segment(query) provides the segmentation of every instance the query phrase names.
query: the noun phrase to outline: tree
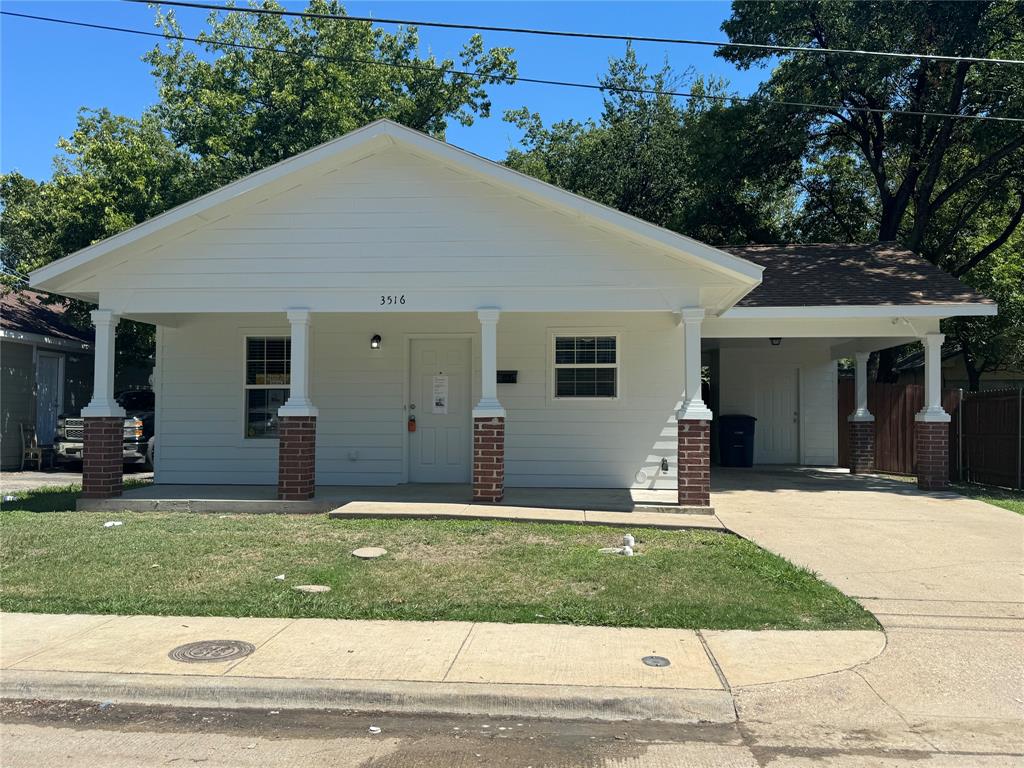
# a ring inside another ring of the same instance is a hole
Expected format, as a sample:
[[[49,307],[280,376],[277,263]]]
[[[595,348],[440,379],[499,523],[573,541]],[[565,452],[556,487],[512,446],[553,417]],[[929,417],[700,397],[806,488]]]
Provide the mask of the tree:
[[[0,253],[6,274],[21,275],[134,225],[188,199],[193,193],[192,186],[195,164],[189,155],[177,149],[162,130],[157,118],[149,112],[138,120],[112,114],[107,110],[80,110],[77,125],[71,136],[58,142],[59,153],[54,160],[54,174],[50,181],[36,182],[16,172],[0,177],[0,229],[3,233]],[[119,363],[128,364],[151,359],[153,332],[149,325],[122,322],[118,331]],[[87,303],[53,298],[67,305],[69,317],[82,327],[90,327]]]
[[[541,116],[524,108],[506,113],[505,118],[524,131],[521,148],[508,152],[506,165],[656,224],[714,243],[746,242],[751,239],[778,239],[782,234],[790,188],[797,175],[801,143],[792,139],[798,125],[781,126],[765,120],[750,120],[744,109],[727,109],[719,97],[726,95],[726,83],[696,79],[687,86],[696,96],[685,105],[669,94],[685,81],[667,66],[651,75],[629,47],[621,59],[611,59],[608,72],[599,80],[605,91],[601,117],[585,121],[567,120],[545,127]]]
[[[306,18],[293,23],[280,16],[211,13],[209,30],[201,34],[208,56],[200,56],[186,49],[173,14],[157,15],[157,21],[170,39],[145,56],[160,84],[161,101],[136,120],[102,110],[81,110],[74,134],[59,141],[52,180],[37,182],[16,173],[0,176],[0,230],[3,234],[0,254],[9,285],[24,283],[18,276],[121,231],[225,183],[334,138],[383,116],[443,138],[448,119],[471,125],[474,116],[490,114],[486,85],[508,81],[516,72],[510,48],[485,49],[478,34],[463,45],[459,64],[418,56],[419,36],[411,27],[390,35],[368,23]],[[153,327],[123,322],[118,327],[118,359],[127,363],[152,358]],[[311,0],[309,11],[342,15],[345,9],[335,1]],[[72,318],[88,326],[88,305],[67,301]],[[454,67],[472,74],[449,73]],[[269,1],[262,8],[282,8]]]
[[[976,116],[1024,117],[1024,67],[929,59],[903,59],[816,53],[779,53],[757,49],[726,47],[718,54],[742,67],[773,65],[772,73],[757,92],[765,99],[838,105],[835,109],[816,111],[803,156],[817,178],[806,179],[809,208],[803,211],[803,227],[829,237],[874,233],[878,240],[896,240],[957,276],[966,278],[989,258],[1005,258],[1024,215],[1024,133],[1019,124],[972,120]],[[732,42],[842,49],[857,49],[1024,59],[1024,9],[1010,0],[963,3],[854,2],[850,0],[813,0],[782,3],[734,2],[732,17],[722,25]],[[999,320],[959,324],[974,331],[960,337],[966,355],[978,358]],[[892,113],[887,110],[948,113],[968,119]],[[850,195],[859,185],[868,185],[871,193]],[[885,377],[891,368],[883,359],[879,375]],[[870,213],[870,227],[859,217]]]
[[[159,82],[160,101],[154,108],[176,144],[197,156],[206,187],[218,186],[344,134],[379,118],[388,118],[441,138],[450,119],[470,126],[475,115],[488,116],[491,109],[485,86],[508,82],[517,71],[509,47],[485,50],[481,36],[473,34],[462,48],[458,66],[451,58],[439,62],[432,56],[420,57],[418,31],[410,26],[391,35],[367,22],[305,17],[293,21],[281,15],[210,12],[208,30],[197,35],[209,56],[196,55],[183,41],[170,39],[182,34],[172,11],[156,17],[168,40],[145,56]],[[311,0],[308,12],[344,16],[344,7],[335,0]],[[280,10],[282,6],[271,0],[257,7]]]

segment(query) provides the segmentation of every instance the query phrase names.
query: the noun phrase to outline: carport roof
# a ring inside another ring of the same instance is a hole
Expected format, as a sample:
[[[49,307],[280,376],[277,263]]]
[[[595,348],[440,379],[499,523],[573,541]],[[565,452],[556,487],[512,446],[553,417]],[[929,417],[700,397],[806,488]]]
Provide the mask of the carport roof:
[[[995,305],[992,301],[921,257],[890,242],[870,244],[796,244],[729,246],[720,249],[764,267],[763,282],[740,301],[737,307],[878,306],[960,304]]]

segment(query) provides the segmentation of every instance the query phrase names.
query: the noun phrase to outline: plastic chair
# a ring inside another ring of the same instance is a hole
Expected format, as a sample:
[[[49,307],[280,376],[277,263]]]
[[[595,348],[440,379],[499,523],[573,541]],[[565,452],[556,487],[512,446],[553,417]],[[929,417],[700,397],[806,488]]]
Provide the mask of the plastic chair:
[[[26,462],[36,462],[37,470],[42,470],[43,453],[42,449],[39,445],[35,427],[24,423],[20,423],[20,430],[22,449],[22,455],[20,469],[24,471]]]

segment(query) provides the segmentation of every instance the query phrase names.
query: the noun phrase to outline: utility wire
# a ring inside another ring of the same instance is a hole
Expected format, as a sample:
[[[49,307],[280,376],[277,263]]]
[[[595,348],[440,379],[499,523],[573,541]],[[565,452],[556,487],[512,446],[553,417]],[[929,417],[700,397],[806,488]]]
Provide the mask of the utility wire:
[[[697,45],[721,48],[739,48],[772,51],[781,53],[790,52],[863,56],[872,56],[901,59],[1022,65],[1022,60],[946,55],[848,49],[727,42],[691,39],[567,31],[446,22],[436,22],[363,16],[343,15],[253,7],[235,7],[199,2],[185,2],[181,0],[123,0],[127,2],[240,13],[271,15],[370,23],[509,33],[541,36],[671,44]]]
[[[384,66],[402,69],[431,71],[446,76],[451,75],[487,78],[497,82],[517,82],[610,92],[622,92],[724,102],[750,103],[808,109],[833,113],[839,111],[1003,122],[1024,123],[1024,117],[1012,117],[891,109],[764,99],[753,97],[731,96],[630,87],[609,87],[598,84],[504,75],[496,75],[407,62],[394,62],[348,57],[335,57],[318,54],[305,54],[272,47],[213,40],[181,35],[167,35],[157,32],[0,10],[0,15],[72,26],[158,38],[165,41],[193,42],[202,45],[274,53],[299,58],[373,66]]]

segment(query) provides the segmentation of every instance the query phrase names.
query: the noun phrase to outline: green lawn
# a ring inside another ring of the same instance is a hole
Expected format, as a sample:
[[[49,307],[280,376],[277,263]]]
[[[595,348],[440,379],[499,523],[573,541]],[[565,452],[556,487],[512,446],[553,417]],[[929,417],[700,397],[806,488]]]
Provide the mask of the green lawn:
[[[716,532],[633,529],[641,555],[631,558],[598,554],[598,548],[618,544],[624,531],[607,527],[489,521],[371,520],[330,520],[323,516],[231,515],[172,513],[86,513],[62,511],[73,505],[73,489],[30,494],[5,504],[0,519],[0,608],[9,611],[491,621],[697,628],[876,629],[874,618],[847,597],[814,576],[738,537]],[[390,553],[377,561],[362,561],[350,556],[351,549],[369,545],[384,546]],[[325,584],[333,590],[325,595],[301,595],[290,588],[297,584]],[[104,520],[124,520],[123,527],[103,528]]]
[[[953,489],[960,494],[986,502],[1015,512],[1024,515],[1024,492],[997,487],[963,483],[965,484],[954,484]]]

